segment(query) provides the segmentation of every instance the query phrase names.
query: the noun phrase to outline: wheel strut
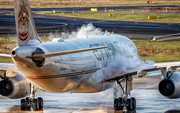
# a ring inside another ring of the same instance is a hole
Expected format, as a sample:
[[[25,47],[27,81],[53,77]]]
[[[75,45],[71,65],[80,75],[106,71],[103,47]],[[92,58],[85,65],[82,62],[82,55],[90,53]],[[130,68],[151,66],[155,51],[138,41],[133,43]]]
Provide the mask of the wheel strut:
[[[39,110],[43,110],[43,99],[40,97],[39,96],[36,100],[35,97],[35,88],[33,84],[30,84],[30,96],[25,99],[21,99],[21,110],[30,110],[30,108],[33,108],[34,111]]]
[[[117,97],[114,101],[114,109],[117,110],[123,110],[124,106],[127,110],[132,110],[136,109],[136,102],[135,98],[132,98],[134,97],[128,99],[128,89],[129,91],[128,87],[133,87],[129,85],[132,85],[132,77],[130,80],[129,76],[125,76],[124,79],[120,80],[122,81],[116,80],[116,81],[118,85],[119,85],[123,92],[123,93],[122,97],[118,98]],[[123,87],[121,83],[124,82],[123,85]],[[130,95],[130,90],[129,93]]]

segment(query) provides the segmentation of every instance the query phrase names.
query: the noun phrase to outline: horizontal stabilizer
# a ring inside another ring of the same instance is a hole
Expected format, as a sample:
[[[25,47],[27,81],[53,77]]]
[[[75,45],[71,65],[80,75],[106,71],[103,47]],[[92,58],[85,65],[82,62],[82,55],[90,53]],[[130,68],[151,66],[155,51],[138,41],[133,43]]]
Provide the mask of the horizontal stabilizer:
[[[11,55],[9,54],[0,54],[0,58],[11,58]]]
[[[101,47],[89,48],[83,49],[73,50],[61,52],[47,54],[43,54],[31,56],[27,56],[26,58],[44,58],[57,56],[70,54],[82,52],[94,50],[108,48],[108,46],[103,46]]]

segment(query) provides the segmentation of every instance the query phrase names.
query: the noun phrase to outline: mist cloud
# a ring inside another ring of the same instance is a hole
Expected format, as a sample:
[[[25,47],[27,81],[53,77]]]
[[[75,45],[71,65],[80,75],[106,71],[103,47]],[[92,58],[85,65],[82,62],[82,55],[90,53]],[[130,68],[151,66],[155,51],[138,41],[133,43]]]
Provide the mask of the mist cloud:
[[[110,34],[114,34],[113,32],[103,31],[99,28],[94,27],[93,24],[86,24],[88,25],[83,25],[82,27],[77,29],[77,31],[69,32],[59,32],[57,31],[54,33],[51,32],[49,35],[49,36],[51,39],[55,37],[67,39],[78,39],[85,38],[89,38],[97,36],[101,36]]]
[[[114,76],[119,75],[124,73],[128,73],[129,70],[133,69],[137,69],[141,67],[149,67],[149,66],[154,64],[154,62],[149,60],[145,61],[141,60],[138,55],[136,48],[134,45],[128,44],[130,42],[125,42],[120,45],[124,48],[126,48],[126,51],[128,51],[125,56],[121,55],[116,56],[116,58],[110,60],[105,63],[107,65],[102,65],[101,69],[97,71],[94,75],[95,76],[97,81],[95,82],[101,82],[105,79],[111,76]],[[113,32],[103,31],[99,28],[94,27],[93,24],[86,24],[88,25],[83,25],[82,27],[77,29],[77,31],[71,32],[64,32],[58,33],[60,32],[50,33],[49,36],[50,38],[57,37],[59,37],[67,39],[76,39],[87,38],[91,38],[99,36],[110,35],[114,35],[114,33]],[[123,40],[124,37],[119,37]],[[131,56],[132,57],[127,57],[127,56]],[[116,40],[114,39],[112,38],[112,40]]]

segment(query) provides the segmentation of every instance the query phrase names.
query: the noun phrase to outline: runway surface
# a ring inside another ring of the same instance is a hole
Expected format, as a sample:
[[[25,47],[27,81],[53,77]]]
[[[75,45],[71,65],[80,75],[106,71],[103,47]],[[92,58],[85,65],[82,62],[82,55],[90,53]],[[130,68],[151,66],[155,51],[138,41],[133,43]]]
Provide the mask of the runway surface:
[[[70,32],[75,31],[83,25],[87,25],[88,23],[92,23],[95,27],[100,28],[105,31],[106,30],[110,32],[113,32],[117,34],[121,34],[126,36],[130,38],[130,39],[134,39],[149,40],[150,37],[157,36],[171,34],[179,33],[180,31],[180,24],[156,23],[147,23],[135,22],[109,21],[105,20],[87,19],[68,17],[66,17],[38,15],[35,14],[33,15],[37,29],[37,30],[40,36],[49,36],[50,33],[57,32]],[[15,31],[15,21],[14,14],[11,12],[1,12],[0,15],[0,36],[16,36]]]
[[[44,101],[44,110],[42,111],[37,111],[35,112],[44,113],[55,113],[53,112],[60,113],[121,113],[124,111],[114,111],[113,108],[113,97],[114,99],[113,92],[114,92],[113,88],[104,92],[88,94],[77,93],[69,94],[71,93],[55,94],[56,93],[38,92],[36,93],[36,97],[43,97]],[[159,81],[161,76],[156,76],[158,77],[147,77],[140,79],[136,77],[135,77],[133,82],[134,86],[134,88],[131,93],[131,97],[135,97],[137,102],[137,106],[136,110],[127,112],[124,108],[125,112],[126,113],[176,113],[180,112],[180,99],[173,99],[171,100],[164,97],[159,93],[157,89],[158,81]],[[0,112],[15,113],[20,113],[20,99],[13,100],[11,99],[1,98],[0,101],[0,107],[1,111]],[[33,111],[31,111],[23,111],[23,113],[29,113]]]

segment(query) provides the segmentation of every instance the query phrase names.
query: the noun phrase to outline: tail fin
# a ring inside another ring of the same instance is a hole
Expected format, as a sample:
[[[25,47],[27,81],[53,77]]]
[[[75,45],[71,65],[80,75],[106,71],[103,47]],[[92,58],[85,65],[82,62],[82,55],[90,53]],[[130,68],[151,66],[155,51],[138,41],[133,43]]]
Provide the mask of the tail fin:
[[[34,22],[31,11],[30,7],[29,2],[28,0],[14,0],[14,9],[15,13],[16,27],[16,31],[18,39],[18,45],[21,46],[27,44],[29,40],[36,39],[41,42],[42,42],[37,33]]]

